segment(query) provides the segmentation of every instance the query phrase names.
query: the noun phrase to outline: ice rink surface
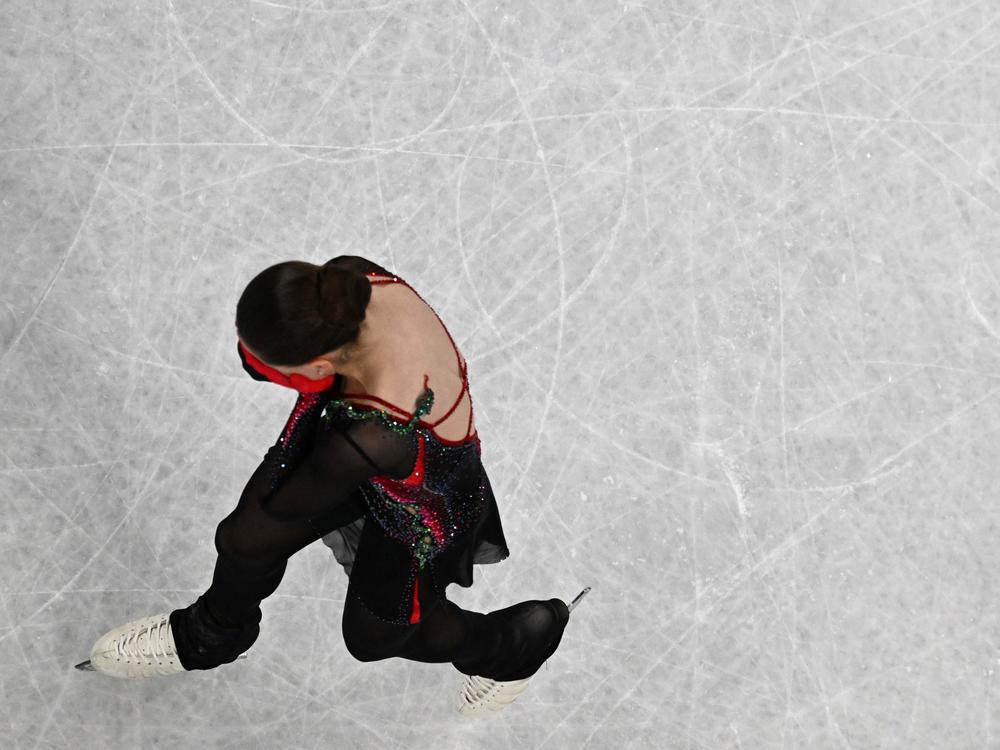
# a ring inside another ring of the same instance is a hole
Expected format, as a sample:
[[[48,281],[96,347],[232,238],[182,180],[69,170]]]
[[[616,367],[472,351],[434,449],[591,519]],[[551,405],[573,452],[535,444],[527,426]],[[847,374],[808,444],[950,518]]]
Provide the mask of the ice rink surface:
[[[1000,422],[1000,6],[992,2],[899,1],[427,2],[45,2],[6,2],[0,10],[0,231],[0,541],[0,721],[4,748],[674,749],[880,748],[964,750],[1000,747],[1000,641],[997,426]],[[361,254],[400,273],[437,309],[467,359],[478,428],[512,554],[448,596],[480,612],[594,588],[572,616],[561,645],[516,704],[488,722],[463,718],[452,708],[462,676],[448,664],[355,661],[343,646],[340,621],[348,579],[320,543],[292,558],[280,589],[263,604],[262,632],[247,660],[204,672],[128,682],[72,670],[102,633],[127,621],[189,605],[211,582],[214,532],[283,425],[295,394],[248,378],[239,365],[232,322],[240,291],[265,266],[296,259],[319,263],[340,254]]]

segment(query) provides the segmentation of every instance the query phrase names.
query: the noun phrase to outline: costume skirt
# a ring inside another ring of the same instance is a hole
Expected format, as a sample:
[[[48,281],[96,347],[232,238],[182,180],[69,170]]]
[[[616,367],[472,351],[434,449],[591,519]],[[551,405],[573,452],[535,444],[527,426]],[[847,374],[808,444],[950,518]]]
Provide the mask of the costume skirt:
[[[463,535],[455,538],[419,571],[410,550],[386,534],[373,517],[359,490],[344,507],[343,524],[323,537],[323,543],[329,546],[349,577],[348,596],[358,598],[366,609],[385,621],[401,625],[418,623],[420,611],[428,611],[440,600],[446,599],[446,587],[453,582],[467,588],[473,584],[473,564],[496,564],[510,555],[504,534],[496,501],[485,469],[480,462],[483,478],[481,512],[475,525]]]

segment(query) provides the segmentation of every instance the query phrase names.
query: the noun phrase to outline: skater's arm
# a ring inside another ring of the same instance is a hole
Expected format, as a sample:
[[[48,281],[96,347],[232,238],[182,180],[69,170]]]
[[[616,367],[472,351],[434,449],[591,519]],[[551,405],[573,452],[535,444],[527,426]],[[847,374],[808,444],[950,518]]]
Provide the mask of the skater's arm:
[[[264,570],[271,568],[344,523],[342,517],[349,502],[355,499],[359,488],[375,476],[405,477],[416,459],[415,435],[399,435],[375,420],[356,423],[345,429],[318,430],[313,445],[275,489],[270,488],[270,472],[258,468],[246,486],[236,509],[218,525],[215,543],[219,552],[254,568]],[[262,466],[274,458],[270,451]]]
[[[389,429],[376,418],[336,428],[318,429],[312,448],[292,473],[277,489],[262,499],[264,511],[277,520],[321,517],[336,511],[338,507],[351,498],[360,486],[377,476],[401,478],[408,474],[416,457],[415,434],[401,435]]]

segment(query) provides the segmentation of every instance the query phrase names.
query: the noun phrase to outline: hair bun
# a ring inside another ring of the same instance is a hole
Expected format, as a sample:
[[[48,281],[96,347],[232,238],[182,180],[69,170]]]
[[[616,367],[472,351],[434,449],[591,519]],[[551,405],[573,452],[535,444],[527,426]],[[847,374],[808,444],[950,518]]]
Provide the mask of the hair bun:
[[[352,328],[358,326],[364,320],[365,312],[371,293],[370,283],[365,275],[355,270],[328,263],[320,267],[317,276],[318,307],[320,316],[329,324],[344,328]]]

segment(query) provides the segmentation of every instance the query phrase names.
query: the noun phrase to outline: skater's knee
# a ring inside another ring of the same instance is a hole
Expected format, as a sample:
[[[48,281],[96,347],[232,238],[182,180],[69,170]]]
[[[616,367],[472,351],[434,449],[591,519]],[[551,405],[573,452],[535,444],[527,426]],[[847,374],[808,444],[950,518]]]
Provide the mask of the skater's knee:
[[[368,651],[360,644],[353,640],[344,639],[345,646],[352,657],[361,662],[372,662],[386,659],[391,657],[391,654],[375,651]]]
[[[346,648],[353,658],[362,662],[369,662],[381,660],[391,656],[391,650],[385,640],[365,630],[351,627],[345,623],[343,629],[343,640]]]
[[[343,640],[348,652],[358,661],[369,662],[387,659],[399,655],[411,631],[405,626],[396,625],[382,620],[371,613],[358,602],[350,601],[345,608],[342,623]]]
[[[389,646],[386,642],[349,628],[343,628],[343,635],[344,645],[353,658],[362,662],[371,662],[389,658],[393,655]]]

